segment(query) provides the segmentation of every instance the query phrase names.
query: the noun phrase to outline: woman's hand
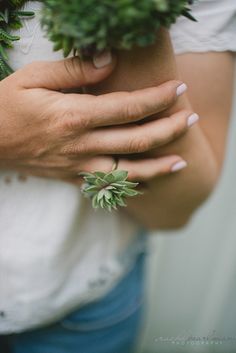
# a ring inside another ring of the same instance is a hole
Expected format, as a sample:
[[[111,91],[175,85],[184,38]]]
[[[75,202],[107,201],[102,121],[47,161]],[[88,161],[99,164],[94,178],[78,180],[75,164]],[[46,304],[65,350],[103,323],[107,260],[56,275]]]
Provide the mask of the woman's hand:
[[[31,175],[74,181],[78,180],[78,175],[81,171],[110,170],[112,165],[112,159],[111,155],[130,154],[145,152],[174,140],[187,131],[189,123],[193,120],[191,111],[181,111],[169,117],[140,124],[139,122],[145,118],[164,110],[175,102],[183,87],[179,81],[171,81],[158,87],[148,88],[130,93],[126,92],[121,92],[106,94],[99,96],[84,94],[62,93],[62,91],[99,82],[109,75],[114,67],[114,61],[105,67],[96,68],[91,62],[81,62],[78,58],[74,58],[59,62],[42,62],[30,64],[4,80],[0,84],[1,127],[0,132],[0,164],[2,168],[13,169]],[[175,163],[180,162],[181,158],[175,155],[158,159],[135,161],[124,159],[120,160],[119,168],[127,169],[130,174],[130,178],[142,180],[158,174],[168,173],[175,168]]]
[[[201,87],[193,102],[199,103],[200,96],[203,108],[199,111],[200,104],[194,105],[197,112],[203,117],[202,121],[207,121],[211,115],[213,119],[205,133],[201,127],[201,121],[179,138],[172,137],[172,141],[139,156],[147,159],[147,162],[143,161],[137,165],[134,173],[134,164],[129,155],[122,156],[118,168],[127,168],[127,163],[132,163],[132,168],[129,169],[131,175],[140,180],[145,180],[145,194],[127,200],[128,206],[125,211],[143,225],[152,229],[171,229],[181,227],[187,223],[196,209],[205,201],[215,186],[219,176],[219,167],[209,136],[213,136],[217,145],[219,140],[215,138],[221,134],[216,134],[215,121],[216,116],[220,122],[229,113],[222,114],[223,108],[219,109],[219,106],[226,107],[228,102],[227,95],[227,81],[230,88],[233,75],[231,69],[224,70],[228,64],[214,57],[214,63],[218,62],[217,66],[212,65],[212,60],[206,61],[204,56],[199,54],[195,61],[184,60],[184,69],[192,79],[188,81],[185,76],[183,82],[187,83],[191,95],[196,91],[196,87]],[[90,88],[91,93],[101,94],[123,90],[131,91],[161,84],[168,81],[177,79],[181,77],[177,70],[176,62],[168,32],[164,30],[159,32],[156,44],[147,48],[135,48],[130,51],[118,51],[118,63],[112,75],[101,83]],[[150,118],[155,119],[155,125],[167,116],[172,116],[186,109],[191,111],[192,101],[184,94],[165,110]],[[184,167],[188,162],[188,167],[179,173],[165,173],[171,170],[170,165],[156,170],[163,157],[173,155],[181,156],[182,162],[173,169]],[[201,70],[197,71],[200,61],[205,62],[204,77]],[[217,72],[217,82],[223,82],[223,86],[214,84]],[[125,165],[122,158],[129,159]],[[196,114],[190,120],[197,120]],[[160,170],[165,174],[160,177]],[[226,75],[227,79],[221,79]],[[200,86],[195,82],[201,82]],[[208,104],[209,96],[211,104]],[[217,106],[214,101],[219,102]],[[224,129],[219,129],[221,133]]]

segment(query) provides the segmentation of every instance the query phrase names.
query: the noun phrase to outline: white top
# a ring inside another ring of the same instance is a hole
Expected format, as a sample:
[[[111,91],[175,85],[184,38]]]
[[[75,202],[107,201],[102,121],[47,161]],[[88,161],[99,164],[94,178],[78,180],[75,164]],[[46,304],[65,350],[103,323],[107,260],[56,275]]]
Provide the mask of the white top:
[[[172,26],[171,34],[175,52],[177,54],[188,52],[226,51],[224,50],[236,51],[236,0],[195,0],[194,4],[192,7],[192,13],[198,22],[193,22],[188,20],[184,17],[180,17],[175,25]]]
[[[94,212],[91,208],[90,203],[81,197],[79,190],[74,186],[60,182],[35,178],[28,178],[26,182],[20,181],[15,173],[1,172],[0,177],[0,193],[1,197],[0,210],[0,333],[17,332],[51,322],[61,317],[74,308],[84,304],[102,296],[124,275],[132,264],[133,257],[142,247],[142,242],[136,241],[139,230],[137,226],[123,214],[119,213],[108,214],[102,211]],[[16,69],[35,60],[53,60],[61,58],[61,53],[54,53],[50,42],[42,34],[38,18],[25,21],[24,27],[20,31],[21,41],[16,43],[15,48],[10,54],[12,66]],[[41,4],[33,2],[26,6],[38,12]],[[179,37],[184,43],[186,36],[185,31],[174,38],[176,44]],[[193,50],[196,33],[194,28],[192,32]],[[182,26],[186,20],[175,26],[175,31]],[[11,176],[11,183],[6,183],[6,176]],[[189,41],[190,30],[187,35]],[[221,2],[215,1],[219,6]]]

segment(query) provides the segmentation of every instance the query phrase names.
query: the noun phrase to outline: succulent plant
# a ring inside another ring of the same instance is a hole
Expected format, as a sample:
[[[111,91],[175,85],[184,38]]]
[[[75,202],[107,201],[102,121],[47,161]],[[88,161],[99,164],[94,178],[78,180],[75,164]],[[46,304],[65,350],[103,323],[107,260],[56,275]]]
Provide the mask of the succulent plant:
[[[131,197],[140,194],[140,192],[133,189],[139,184],[133,182],[127,181],[128,173],[127,171],[117,170],[113,170],[109,173],[98,172],[92,173],[81,173],[85,181],[82,187],[82,192],[88,197],[92,199],[92,205],[94,209],[101,208],[111,211],[119,206],[124,207],[126,206],[125,199],[127,197]]]
[[[113,48],[122,49],[130,49],[134,46],[139,46],[144,47],[155,42],[157,30],[162,26],[168,27],[182,14],[192,19],[188,5],[193,1],[183,0],[98,0],[44,0],[44,10],[42,18],[42,22],[50,40],[54,42],[54,50],[63,50],[65,57],[73,50],[84,56],[90,56],[105,49]]]

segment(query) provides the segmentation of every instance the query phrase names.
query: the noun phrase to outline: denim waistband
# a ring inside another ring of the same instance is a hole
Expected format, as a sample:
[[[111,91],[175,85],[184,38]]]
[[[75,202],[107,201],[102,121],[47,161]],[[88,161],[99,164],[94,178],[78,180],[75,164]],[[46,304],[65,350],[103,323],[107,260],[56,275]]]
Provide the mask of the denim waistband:
[[[59,324],[65,328],[80,331],[87,331],[100,329],[111,326],[126,319],[136,311],[142,305],[144,294],[144,282],[145,260],[146,254],[142,250],[137,257],[135,264],[132,268],[120,282],[104,297],[99,301],[86,305],[78,310],[66,316]]]

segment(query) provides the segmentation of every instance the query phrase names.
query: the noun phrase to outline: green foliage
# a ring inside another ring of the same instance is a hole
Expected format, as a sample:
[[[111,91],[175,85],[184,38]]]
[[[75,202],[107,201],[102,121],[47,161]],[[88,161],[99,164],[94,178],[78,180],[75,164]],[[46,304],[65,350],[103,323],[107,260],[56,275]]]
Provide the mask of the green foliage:
[[[32,16],[35,14],[32,12],[21,11],[19,10],[26,1],[24,0],[5,0],[0,2],[0,81],[6,77],[13,72],[7,62],[8,58],[6,50],[13,47],[13,42],[21,39],[17,36],[11,35],[9,32],[13,29],[19,29],[22,25],[20,20],[22,16],[26,17],[27,16]]]
[[[56,51],[62,49],[66,57],[73,50],[77,51],[84,56],[89,56],[109,48],[126,49],[130,49],[134,46],[139,46],[143,47],[153,44],[156,38],[156,33],[161,26],[168,27],[182,14],[193,19],[187,6],[192,1],[184,0],[81,0],[44,0],[44,9],[42,22],[48,34],[49,39],[55,43],[54,48]]]
[[[131,197],[140,194],[140,192],[133,189],[139,184],[127,181],[128,172],[120,170],[114,170],[109,173],[98,172],[92,173],[80,173],[84,178],[85,183],[82,187],[82,192],[88,197],[92,199],[92,205],[95,209],[102,208],[111,211],[119,206],[124,207],[126,206],[125,201],[124,201],[126,197]]]

